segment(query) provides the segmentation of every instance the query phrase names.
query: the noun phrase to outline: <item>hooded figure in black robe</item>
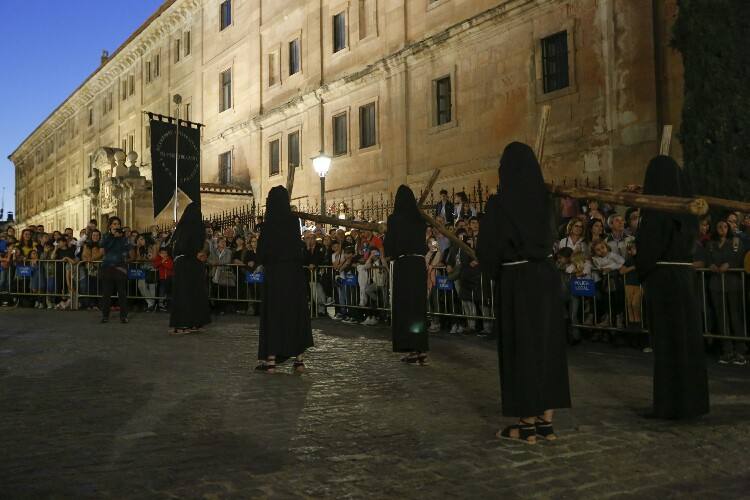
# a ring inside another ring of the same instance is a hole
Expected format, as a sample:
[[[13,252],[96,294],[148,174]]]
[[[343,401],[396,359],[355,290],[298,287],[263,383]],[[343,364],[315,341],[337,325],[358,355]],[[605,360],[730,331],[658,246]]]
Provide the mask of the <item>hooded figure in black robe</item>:
[[[478,247],[478,257],[482,271],[495,279],[497,296],[495,302],[501,389],[502,415],[510,417],[531,418],[528,438],[534,438],[534,416],[542,416],[546,410],[570,407],[570,398],[566,352],[566,331],[559,275],[550,258],[554,237],[549,221],[550,201],[537,160],[529,145],[513,142],[506,147],[500,161],[500,193],[489,198],[481,226]]]
[[[172,291],[172,307],[169,326],[174,328],[176,333],[185,333],[186,329],[197,330],[210,322],[210,313],[205,265],[199,261],[197,255],[203,248],[205,237],[205,231],[200,206],[193,201],[184,211],[173,236],[174,273]]]
[[[687,418],[709,413],[709,397],[704,345],[700,329],[701,321],[701,306],[697,295],[696,272],[692,266],[693,252],[698,226],[696,217],[688,214],[673,214],[644,209],[636,236],[637,252],[635,256],[636,269],[644,287],[646,311],[653,344],[654,357],[653,416],[660,418]],[[644,180],[643,194],[687,197],[691,195],[677,163],[669,156],[657,156],[649,163]]]
[[[429,344],[426,320],[426,308],[427,302],[426,291],[427,279],[425,259],[426,248],[426,224],[419,212],[413,192],[408,186],[400,185],[396,194],[393,213],[388,217],[384,246],[385,255],[393,260],[392,295],[392,339],[394,352],[405,352],[413,353],[402,360],[409,362],[425,361],[425,354],[429,349]]]
[[[271,361],[280,363],[291,357],[298,357],[294,370],[302,369],[303,365],[301,359],[306,349],[314,345],[312,334],[309,306],[307,296],[308,284],[303,266],[304,252],[304,244],[301,239],[298,218],[292,215],[288,191],[282,186],[271,188],[266,203],[266,210],[263,230],[258,240],[257,255],[257,263],[263,266],[264,280],[262,286],[263,300],[261,305],[258,359],[262,362],[257,369],[266,371],[274,365]]]

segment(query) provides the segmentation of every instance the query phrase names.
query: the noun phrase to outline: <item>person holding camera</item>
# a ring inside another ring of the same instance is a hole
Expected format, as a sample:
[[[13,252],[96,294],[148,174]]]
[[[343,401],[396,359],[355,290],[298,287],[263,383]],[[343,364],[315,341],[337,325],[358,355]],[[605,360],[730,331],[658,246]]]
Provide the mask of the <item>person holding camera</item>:
[[[111,306],[111,296],[116,288],[120,313],[120,320],[123,324],[128,323],[127,282],[127,258],[131,247],[122,229],[122,223],[120,217],[109,217],[107,233],[104,237],[101,246],[104,254],[101,266],[102,294],[101,305],[102,314],[101,323],[108,323]]]

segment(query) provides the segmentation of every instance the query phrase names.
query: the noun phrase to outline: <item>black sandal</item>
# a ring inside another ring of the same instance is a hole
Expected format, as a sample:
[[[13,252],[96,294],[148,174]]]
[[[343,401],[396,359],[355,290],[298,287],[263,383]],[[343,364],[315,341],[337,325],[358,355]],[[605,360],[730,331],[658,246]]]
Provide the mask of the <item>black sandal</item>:
[[[429,364],[427,357],[427,354],[419,354],[417,357],[418,362],[420,365],[421,366],[425,366]]]
[[[169,335],[179,336],[187,334],[191,332],[187,329],[177,328],[172,329],[174,330],[168,331]]]
[[[554,431],[552,423],[545,420],[543,418],[537,417],[535,424],[536,434],[544,439],[550,441],[558,439]]]
[[[255,367],[255,371],[267,373],[272,373],[274,372],[276,368],[276,364],[274,363],[262,362]]]
[[[534,423],[529,423],[521,420],[521,423],[509,426],[496,433],[496,437],[506,439],[523,442],[527,444],[536,444],[536,428]],[[518,430],[518,437],[511,437],[511,431]]]
[[[295,373],[300,374],[304,372],[305,370],[305,365],[304,361],[294,361],[292,368],[292,372]]]

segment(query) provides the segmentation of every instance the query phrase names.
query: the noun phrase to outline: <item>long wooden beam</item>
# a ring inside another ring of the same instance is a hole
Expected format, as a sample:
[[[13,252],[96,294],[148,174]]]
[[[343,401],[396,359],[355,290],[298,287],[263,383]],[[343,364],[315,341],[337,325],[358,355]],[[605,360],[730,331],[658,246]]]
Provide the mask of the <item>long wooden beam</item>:
[[[436,229],[453,243],[457,245],[461,250],[473,260],[477,260],[475,251],[464,242],[459,239],[455,234],[450,231],[441,223],[424,211],[425,210],[420,209],[420,213],[424,220],[434,228]]]
[[[377,232],[382,234],[387,232],[387,225],[383,223],[372,223],[364,221],[356,221],[345,219],[339,219],[335,217],[325,216],[296,211],[292,211],[293,215],[304,220],[310,220],[321,223]],[[432,226],[445,236],[453,243],[457,245],[472,259],[476,260],[476,255],[473,249],[457,237],[442,224],[420,209],[421,216]]]
[[[548,190],[555,195],[579,199],[589,199],[616,204],[657,210],[674,213],[690,213],[698,216],[706,214],[709,208],[709,202],[702,198],[687,198],[647,195],[628,192],[615,192],[589,188],[564,186],[546,183]]]
[[[325,216],[318,214],[313,214],[296,211],[292,211],[293,215],[303,220],[310,220],[335,226],[343,226],[363,230],[367,230],[382,233],[387,232],[387,226],[383,223],[372,223],[365,221],[357,221],[345,219],[340,219],[336,217],[329,216]]]
[[[745,213],[750,213],[750,203],[746,202],[699,195],[699,197],[707,202],[710,207],[723,209],[733,211],[737,211]]]
[[[432,188],[440,173],[440,169],[435,169],[432,174],[419,199],[417,203],[417,207],[422,207],[432,189]]]

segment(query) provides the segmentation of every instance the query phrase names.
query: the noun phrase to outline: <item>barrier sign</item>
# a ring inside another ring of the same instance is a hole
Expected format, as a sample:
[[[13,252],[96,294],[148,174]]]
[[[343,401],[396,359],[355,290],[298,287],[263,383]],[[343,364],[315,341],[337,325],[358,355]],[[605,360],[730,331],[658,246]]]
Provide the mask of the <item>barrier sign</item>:
[[[264,282],[264,273],[260,272],[255,272],[257,273],[247,273],[246,278],[246,282],[249,284],[260,284]]]
[[[142,269],[129,269],[128,272],[128,279],[133,280],[140,280],[145,279],[145,271]]]
[[[591,297],[595,296],[596,292],[596,285],[594,279],[581,278],[577,278],[570,281],[570,291],[573,296],[587,297]]]
[[[33,268],[29,266],[17,266],[16,269],[16,276],[25,278],[30,277],[32,277],[33,272]]]
[[[443,291],[453,291],[454,287],[453,281],[446,276],[436,276],[436,286],[438,290]]]

